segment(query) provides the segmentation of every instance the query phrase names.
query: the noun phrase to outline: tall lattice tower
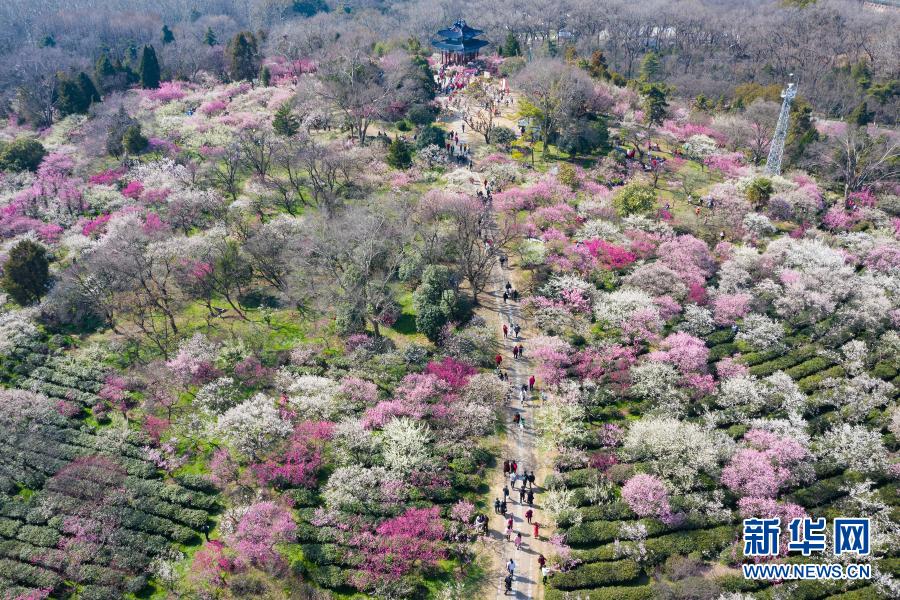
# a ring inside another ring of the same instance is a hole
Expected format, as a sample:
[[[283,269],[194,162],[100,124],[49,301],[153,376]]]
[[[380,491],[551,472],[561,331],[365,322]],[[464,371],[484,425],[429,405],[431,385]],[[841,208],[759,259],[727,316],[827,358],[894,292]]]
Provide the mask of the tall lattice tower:
[[[770,175],[779,175],[781,172],[782,161],[785,143],[788,131],[791,104],[797,93],[797,87],[793,82],[789,82],[786,88],[782,91],[781,95],[783,101],[775,131],[771,144],[764,172]]]

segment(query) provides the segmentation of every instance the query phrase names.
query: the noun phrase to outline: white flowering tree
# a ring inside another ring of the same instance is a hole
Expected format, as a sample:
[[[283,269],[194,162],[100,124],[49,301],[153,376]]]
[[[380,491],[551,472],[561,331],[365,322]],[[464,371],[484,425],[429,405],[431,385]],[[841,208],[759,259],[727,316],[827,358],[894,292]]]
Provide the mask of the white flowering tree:
[[[781,350],[784,346],[783,339],[785,334],[783,325],[770,317],[760,314],[751,313],[745,316],[740,326],[740,330],[736,336],[739,341],[744,341],[754,350]]]
[[[877,474],[883,472],[888,463],[888,455],[879,432],[871,430],[862,425],[853,425],[845,423],[836,426],[825,432],[813,445],[814,449],[821,460],[830,465],[855,471],[866,474]]]
[[[687,393],[679,386],[682,376],[675,367],[667,363],[656,361],[647,361],[633,367],[630,372],[632,380],[632,384],[628,391],[634,397],[649,401],[652,408],[671,416],[681,416],[685,409],[688,398]]]
[[[292,433],[293,428],[290,422],[283,418],[271,399],[263,394],[258,394],[250,399],[228,410],[218,418],[215,427],[215,433],[222,437],[226,444],[243,454],[255,459],[270,449],[278,442],[284,439]]]
[[[386,466],[391,472],[403,475],[407,475],[416,470],[426,466],[431,456],[428,446],[431,439],[431,433],[427,424],[404,417],[393,419],[384,426],[383,433],[383,455]]]
[[[674,491],[682,492],[692,489],[699,473],[716,474],[720,466],[733,452],[735,442],[721,432],[706,429],[699,425],[669,417],[648,417],[632,424],[623,443],[622,454],[626,459],[646,463],[650,471],[664,479]]]

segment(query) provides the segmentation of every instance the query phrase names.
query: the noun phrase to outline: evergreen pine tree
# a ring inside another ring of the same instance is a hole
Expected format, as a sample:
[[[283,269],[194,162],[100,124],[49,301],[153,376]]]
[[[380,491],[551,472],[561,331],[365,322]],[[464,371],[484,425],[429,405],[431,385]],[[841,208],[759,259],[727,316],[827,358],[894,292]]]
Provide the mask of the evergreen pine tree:
[[[43,47],[56,47],[56,42],[54,37],[52,34],[48,34],[41,39],[40,46]]]
[[[90,99],[84,96],[84,92],[77,82],[77,81],[64,76],[59,76],[57,88],[57,109],[62,117],[74,114],[85,114],[90,103]]]
[[[662,84],[654,83],[648,83],[643,86],[641,91],[643,95],[643,107],[645,115],[645,120],[650,124],[662,124],[667,112],[668,105],[667,100],[667,90]]]
[[[847,119],[850,124],[862,127],[871,123],[874,121],[875,113],[869,110],[867,102],[863,101],[851,112]]]
[[[204,42],[209,46],[215,46],[218,42],[216,35],[212,28],[208,27],[204,37]]]
[[[600,79],[609,79],[609,72],[607,62],[602,50],[597,49],[592,52],[588,67],[588,71],[592,77]]]
[[[25,306],[37,302],[46,292],[49,286],[49,263],[44,246],[27,239],[20,242],[13,247],[6,262],[3,267],[3,275],[0,285],[18,304]]]
[[[174,34],[168,26],[164,24],[162,28],[162,43],[165,45],[174,42],[175,40]]]
[[[131,155],[135,154],[139,154],[145,150],[149,143],[148,139],[142,134],[142,130],[140,124],[135,124],[128,126],[125,130],[122,140],[123,147],[126,152]]]
[[[410,167],[412,163],[412,157],[410,149],[407,143],[398,138],[390,144],[386,160],[389,165],[397,169],[406,169]]]
[[[88,105],[101,101],[100,95],[94,83],[86,73],[82,71],[79,74],[77,80],[83,94],[87,101]]]
[[[271,82],[271,73],[268,66],[263,66],[260,72],[259,78],[261,83],[265,87],[270,86]]]
[[[160,79],[160,66],[153,46],[144,46],[139,68],[141,87],[145,89],[155,89],[159,87]]]
[[[229,45],[229,72],[232,79],[236,81],[245,80],[251,80],[259,73],[260,59],[256,38],[252,32],[245,31],[236,34]]]
[[[507,35],[503,48],[503,56],[511,57],[512,56],[519,56],[522,54],[520,45],[517,37],[510,31]]]
[[[95,79],[98,83],[101,89],[107,90],[107,87],[111,79],[115,77],[116,73],[116,69],[106,53],[103,53],[96,61],[94,72]]]
[[[819,135],[812,123],[812,108],[804,99],[798,98],[792,104],[785,153],[790,162],[795,164],[803,158],[806,150],[811,144],[819,139]]]
[[[660,81],[662,74],[662,65],[659,57],[654,51],[649,51],[642,59],[640,67],[640,81],[647,83],[651,83]]]
[[[292,137],[300,130],[300,123],[296,116],[292,113],[290,103],[286,102],[276,111],[272,124],[274,131],[280,135],[287,137]]]

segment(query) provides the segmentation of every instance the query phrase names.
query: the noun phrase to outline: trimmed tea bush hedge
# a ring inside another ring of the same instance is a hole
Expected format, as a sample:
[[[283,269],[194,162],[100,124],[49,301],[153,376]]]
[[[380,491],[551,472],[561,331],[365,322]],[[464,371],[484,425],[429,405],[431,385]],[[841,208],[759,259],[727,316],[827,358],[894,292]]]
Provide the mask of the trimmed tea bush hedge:
[[[549,584],[553,588],[563,590],[591,589],[617,583],[626,583],[635,579],[640,575],[641,569],[633,559],[626,559],[613,562],[605,562],[582,565],[572,571],[556,574],[550,579]]]

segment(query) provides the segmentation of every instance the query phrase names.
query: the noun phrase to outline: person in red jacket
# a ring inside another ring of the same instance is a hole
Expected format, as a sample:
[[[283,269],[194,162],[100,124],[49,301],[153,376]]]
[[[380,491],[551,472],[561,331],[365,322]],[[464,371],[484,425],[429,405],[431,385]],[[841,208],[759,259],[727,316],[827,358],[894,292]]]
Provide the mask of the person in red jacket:
[[[529,379],[529,391],[533,391],[536,380],[535,376],[531,375]]]
[[[495,362],[497,367],[499,368],[502,362],[502,356],[499,354],[498,353],[495,357]]]

